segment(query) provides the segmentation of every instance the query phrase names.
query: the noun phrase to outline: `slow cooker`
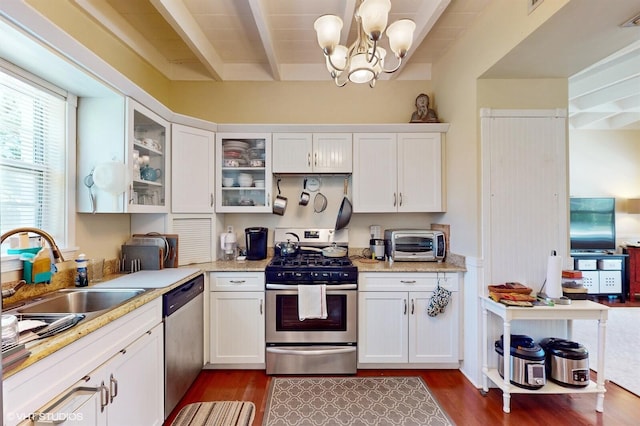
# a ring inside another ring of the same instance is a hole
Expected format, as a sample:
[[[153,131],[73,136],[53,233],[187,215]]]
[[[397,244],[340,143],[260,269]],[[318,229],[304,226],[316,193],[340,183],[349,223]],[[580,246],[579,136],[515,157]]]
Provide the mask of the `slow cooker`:
[[[510,352],[510,383],[526,389],[538,389],[545,385],[546,381],[545,376],[545,354],[540,345],[536,344],[531,337],[524,335],[511,335]],[[504,362],[503,335],[501,338],[495,341],[495,350],[499,356],[498,371],[500,376],[504,378]]]
[[[579,343],[559,338],[544,338],[539,344],[544,349],[546,356],[545,364],[547,377],[552,381],[562,386],[569,387],[586,387],[589,383],[590,379],[589,370],[589,356],[588,351],[584,346]]]

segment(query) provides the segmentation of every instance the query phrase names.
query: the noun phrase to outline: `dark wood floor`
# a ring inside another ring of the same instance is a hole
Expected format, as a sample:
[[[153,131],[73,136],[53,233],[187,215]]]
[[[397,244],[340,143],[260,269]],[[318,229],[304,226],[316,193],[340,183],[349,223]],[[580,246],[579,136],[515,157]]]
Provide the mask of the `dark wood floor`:
[[[507,414],[502,411],[503,400],[501,391],[491,388],[487,396],[483,396],[464,376],[459,370],[360,370],[357,376],[421,376],[425,381],[432,394],[454,422],[458,425],[502,425],[535,426],[543,424],[566,425],[599,425],[608,426],[637,425],[640,418],[640,398],[612,383],[607,382],[604,406],[604,413],[595,412],[596,394],[541,395],[521,394],[511,395],[511,413]],[[257,410],[254,425],[259,426],[263,422],[271,376],[267,376],[263,370],[203,370],[165,424],[169,425],[181,407],[189,403],[201,401],[230,400],[240,400],[253,401]]]

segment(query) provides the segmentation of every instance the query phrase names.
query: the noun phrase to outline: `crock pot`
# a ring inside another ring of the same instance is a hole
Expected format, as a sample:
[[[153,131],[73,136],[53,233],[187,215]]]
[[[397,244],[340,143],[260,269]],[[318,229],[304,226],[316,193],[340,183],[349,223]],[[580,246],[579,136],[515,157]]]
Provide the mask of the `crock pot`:
[[[545,354],[540,345],[536,344],[531,337],[523,335],[511,335],[510,352],[510,383],[526,389],[538,389],[545,385],[546,381],[545,374]],[[495,350],[499,356],[498,371],[500,376],[504,378],[504,362],[503,335],[500,339],[495,341]]]
[[[586,387],[589,383],[589,356],[588,351],[584,346],[579,343],[560,338],[544,338],[539,344],[544,349],[546,358],[545,364],[547,377],[552,381],[562,386],[569,387]]]

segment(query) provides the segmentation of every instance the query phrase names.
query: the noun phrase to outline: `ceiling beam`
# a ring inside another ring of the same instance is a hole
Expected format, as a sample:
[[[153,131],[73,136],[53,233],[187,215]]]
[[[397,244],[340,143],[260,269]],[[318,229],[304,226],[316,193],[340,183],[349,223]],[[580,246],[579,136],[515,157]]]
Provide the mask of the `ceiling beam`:
[[[610,103],[614,103],[635,95],[640,94],[640,76],[632,78],[610,85],[602,85],[588,94],[570,99],[571,105],[578,110],[588,110],[592,108],[596,108],[600,105]]]
[[[253,17],[255,23],[262,42],[263,48],[269,62],[272,76],[275,81],[279,81],[282,79],[279,64],[268,21],[268,17],[265,12],[262,0],[249,0],[249,4]]]
[[[114,9],[107,3],[101,0],[73,0],[77,5],[103,25],[126,45],[147,61],[166,77],[172,79],[176,77],[172,72],[173,68],[168,60],[145,38]]]
[[[200,60],[215,80],[222,81],[224,73],[224,63],[217,52],[208,40],[206,36],[202,31],[200,27],[183,2],[179,2],[170,0],[150,0],[151,3],[178,34]]]
[[[351,28],[354,22],[354,16],[356,9],[356,3],[359,4],[359,0],[345,0],[344,4],[344,8],[342,11],[342,15],[338,14],[341,18],[343,22],[343,29],[341,35],[340,44],[348,47],[348,39]]]
[[[569,99],[577,98],[585,94],[591,93],[608,86],[634,78],[640,78],[640,48],[632,54],[628,54],[623,57],[613,60],[605,65],[596,66],[585,72],[575,75],[570,78],[569,93]],[[635,91],[640,92],[640,84]]]
[[[399,70],[391,75],[390,79],[396,79],[402,72],[405,64],[408,62],[418,46],[423,42],[433,27],[452,0],[436,0],[434,1],[424,1],[419,9],[416,13],[413,19],[416,25],[411,50],[410,48],[403,60],[403,64]]]

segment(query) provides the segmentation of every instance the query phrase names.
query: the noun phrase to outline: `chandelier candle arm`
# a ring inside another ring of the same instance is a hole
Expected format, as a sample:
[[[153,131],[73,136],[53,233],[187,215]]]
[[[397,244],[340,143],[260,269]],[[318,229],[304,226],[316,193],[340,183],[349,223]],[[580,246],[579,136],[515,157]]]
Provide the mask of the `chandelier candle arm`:
[[[315,20],[314,27],[317,33],[318,43],[326,58],[326,66],[332,78],[337,86],[342,87],[349,81],[356,83],[368,83],[373,88],[381,72],[390,73],[397,71],[411,46],[415,29],[415,23],[408,19],[402,19],[393,23],[387,28],[388,15],[391,7],[391,0],[362,0],[354,15],[354,19],[357,26],[357,38],[348,48],[339,44],[343,21],[336,15],[324,15]],[[384,32],[385,28],[391,49],[398,60],[397,66],[392,69],[384,69],[384,61],[387,53],[385,49],[377,45]]]

